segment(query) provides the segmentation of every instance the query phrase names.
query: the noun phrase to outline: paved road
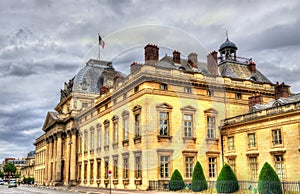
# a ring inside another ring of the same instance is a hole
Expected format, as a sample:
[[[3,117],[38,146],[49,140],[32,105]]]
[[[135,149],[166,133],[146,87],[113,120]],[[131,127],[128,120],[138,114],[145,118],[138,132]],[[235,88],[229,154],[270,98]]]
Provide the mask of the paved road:
[[[7,185],[3,186],[4,185],[0,185],[0,194],[66,194],[79,193],[100,194],[110,194],[109,190],[91,189],[82,188],[78,187],[72,187],[71,191],[69,191],[64,187],[55,187],[50,188],[29,186],[25,185],[18,186],[17,188],[8,188]],[[131,193],[138,194],[171,194],[174,192],[167,192],[147,191],[134,191],[116,190],[112,190],[111,194],[133,194]],[[187,194],[187,193],[181,192],[179,193],[182,194]],[[190,193],[188,193],[188,194],[192,194]]]

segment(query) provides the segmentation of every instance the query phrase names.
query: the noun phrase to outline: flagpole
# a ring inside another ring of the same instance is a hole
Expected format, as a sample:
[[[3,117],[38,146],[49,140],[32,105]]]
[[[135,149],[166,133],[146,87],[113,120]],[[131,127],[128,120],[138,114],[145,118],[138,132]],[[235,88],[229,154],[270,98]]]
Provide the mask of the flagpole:
[[[100,49],[101,43],[100,45],[100,41],[99,39],[98,45],[98,60],[100,60]],[[98,32],[98,39],[100,36],[100,34]]]

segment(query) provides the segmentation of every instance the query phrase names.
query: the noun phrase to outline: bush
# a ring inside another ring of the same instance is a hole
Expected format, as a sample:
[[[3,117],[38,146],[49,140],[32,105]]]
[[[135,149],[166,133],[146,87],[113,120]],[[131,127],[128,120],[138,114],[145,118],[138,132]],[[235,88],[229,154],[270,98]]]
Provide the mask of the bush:
[[[216,186],[217,192],[220,193],[233,193],[239,190],[239,186],[236,175],[235,174],[231,168],[228,164],[225,164],[222,169],[217,179]]]
[[[201,165],[198,160],[194,168],[192,178],[191,190],[195,192],[197,192],[205,190],[208,188],[207,182]]]
[[[267,194],[271,193],[276,194],[282,194],[282,188],[280,180],[278,176],[272,167],[266,162],[263,166],[261,170],[259,175],[258,188],[259,193],[263,194]]]
[[[176,169],[173,173],[171,177],[171,179],[169,185],[169,189],[173,191],[175,191],[180,190],[185,188],[185,184],[184,183],[183,178],[180,172]]]

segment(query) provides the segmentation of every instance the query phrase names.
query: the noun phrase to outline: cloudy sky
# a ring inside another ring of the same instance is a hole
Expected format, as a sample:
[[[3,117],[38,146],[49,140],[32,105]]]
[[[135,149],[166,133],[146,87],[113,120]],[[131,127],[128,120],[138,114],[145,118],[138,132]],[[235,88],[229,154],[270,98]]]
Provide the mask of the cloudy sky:
[[[105,49],[101,49],[101,59],[113,61],[116,68],[124,73],[128,73],[128,66],[134,61],[143,62],[143,46],[149,42],[161,45],[160,56],[170,52],[174,49],[180,50],[184,56],[193,51],[198,53],[201,61],[205,61],[206,54],[213,50],[218,50],[220,44],[225,41],[225,30],[229,31],[229,39],[237,44],[239,56],[252,58],[257,63],[257,68],[267,76],[273,82],[279,81],[291,85],[292,92],[296,93],[300,92],[300,36],[300,4],[298,0],[272,1],[247,0],[219,1],[179,1],[119,0],[60,1],[20,0],[1,0],[0,5],[0,85],[1,89],[0,98],[0,160],[6,157],[25,157],[28,152],[34,149],[33,143],[42,133],[41,129],[47,112],[53,109],[59,101],[61,89],[64,83],[73,77],[89,58],[97,58],[98,51],[97,42],[97,35],[99,31],[105,42]]]

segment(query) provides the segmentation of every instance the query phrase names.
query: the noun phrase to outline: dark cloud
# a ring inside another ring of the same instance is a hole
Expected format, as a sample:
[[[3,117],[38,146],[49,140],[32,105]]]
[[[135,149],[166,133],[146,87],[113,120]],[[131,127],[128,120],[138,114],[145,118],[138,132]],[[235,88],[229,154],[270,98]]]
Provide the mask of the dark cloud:
[[[200,61],[206,61],[206,54],[212,50],[218,50],[221,43],[225,41],[225,30],[229,30],[229,38],[239,46],[238,55],[253,58],[262,72],[273,81],[284,81],[292,86],[294,92],[300,92],[300,83],[296,78],[300,72],[298,52],[300,48],[299,28],[300,20],[300,4],[297,0],[280,1],[276,2],[268,0],[264,1],[185,1],[181,0],[171,1],[140,1],[128,0],[124,1],[110,0],[103,1],[93,0],[89,1],[79,0],[75,3],[71,0],[57,1],[47,1],[31,0],[25,1],[11,0],[1,1],[0,12],[0,45],[0,85],[1,89],[0,98],[0,127],[1,133],[0,144],[6,146],[0,149],[0,161],[5,157],[21,157],[34,148],[31,143],[42,133],[41,128],[43,124],[47,111],[52,110],[59,100],[60,90],[65,82],[73,77],[89,58],[96,58],[98,52],[97,41],[97,33],[101,32],[106,44],[105,50],[101,50],[101,58],[105,60],[112,60],[116,69],[128,74],[132,61],[143,62],[144,53],[143,46],[148,43],[155,43],[159,45],[161,58],[165,53],[171,54],[174,49],[180,50],[183,56],[193,51],[198,52]]]

